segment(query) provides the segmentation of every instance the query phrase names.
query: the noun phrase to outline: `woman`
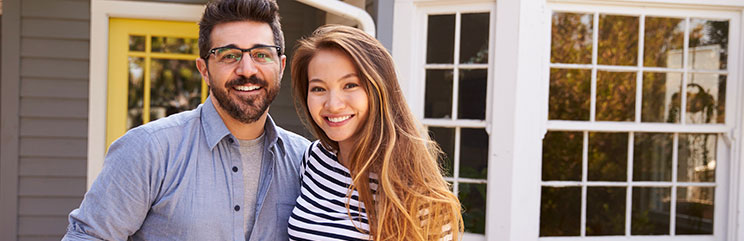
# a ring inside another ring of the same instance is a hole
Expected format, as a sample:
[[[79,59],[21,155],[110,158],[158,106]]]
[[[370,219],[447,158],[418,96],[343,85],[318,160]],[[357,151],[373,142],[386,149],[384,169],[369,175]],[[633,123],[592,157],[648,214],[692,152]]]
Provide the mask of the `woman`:
[[[437,161],[441,151],[414,117],[407,106],[397,81],[392,58],[378,41],[360,30],[344,26],[330,25],[321,27],[309,37],[299,42],[292,61],[292,84],[296,107],[305,124],[319,140],[311,144],[303,159],[301,194],[289,220],[290,239],[299,240],[452,240],[458,240],[463,228],[460,204],[443,177]]]

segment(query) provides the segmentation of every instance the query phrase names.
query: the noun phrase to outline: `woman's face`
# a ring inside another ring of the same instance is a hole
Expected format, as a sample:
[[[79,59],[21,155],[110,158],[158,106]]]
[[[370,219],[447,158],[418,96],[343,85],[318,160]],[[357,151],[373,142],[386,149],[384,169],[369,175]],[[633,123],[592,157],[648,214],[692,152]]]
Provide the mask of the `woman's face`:
[[[355,141],[355,136],[368,114],[368,100],[367,95],[361,83],[356,70],[349,57],[339,50],[320,50],[311,60],[308,67],[308,86],[307,105],[313,120],[325,133],[332,140],[338,142],[340,146],[348,146]]]

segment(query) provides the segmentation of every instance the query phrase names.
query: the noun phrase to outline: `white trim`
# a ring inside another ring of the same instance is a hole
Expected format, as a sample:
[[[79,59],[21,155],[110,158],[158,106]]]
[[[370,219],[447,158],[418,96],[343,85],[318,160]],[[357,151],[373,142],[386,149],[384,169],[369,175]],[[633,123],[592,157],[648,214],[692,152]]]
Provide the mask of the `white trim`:
[[[342,1],[330,0],[332,1],[324,0],[296,0],[302,3],[325,11],[339,16],[351,19],[355,21],[360,25],[361,29],[369,34],[374,37],[376,33],[375,23],[372,18],[365,10],[344,2]]]
[[[671,7],[687,8],[691,8],[703,10],[729,10],[733,8],[744,8],[744,2],[737,0],[708,0],[704,1],[696,0],[546,0],[551,3],[557,3],[590,4],[613,5],[637,6],[654,7],[670,8],[670,4],[675,5]]]
[[[198,22],[204,9],[204,5],[198,5],[128,1],[92,0],[91,5],[91,24],[89,74],[89,108],[88,131],[87,178],[87,188],[89,188],[102,168],[106,150],[106,114],[107,92],[108,49],[109,17],[126,18]]]
[[[737,127],[732,131],[730,137],[732,142],[738,141],[739,145],[732,147],[731,154],[731,174],[730,179],[731,184],[729,190],[733,194],[729,196],[731,204],[729,206],[732,214],[729,219],[728,240],[737,240],[744,239],[744,104],[740,104],[738,117],[739,122]],[[744,24],[740,24],[739,35],[740,39],[744,39]],[[738,96],[736,103],[742,103],[744,100],[744,94]],[[738,93],[744,93],[744,83],[739,85]],[[744,51],[739,50],[738,54],[740,59],[744,60]],[[738,73],[744,73],[744,68],[741,64],[738,67]],[[739,49],[744,49],[744,41],[740,41]],[[742,10],[739,15],[744,17],[744,10]],[[737,80],[741,81],[743,77],[738,77]]]

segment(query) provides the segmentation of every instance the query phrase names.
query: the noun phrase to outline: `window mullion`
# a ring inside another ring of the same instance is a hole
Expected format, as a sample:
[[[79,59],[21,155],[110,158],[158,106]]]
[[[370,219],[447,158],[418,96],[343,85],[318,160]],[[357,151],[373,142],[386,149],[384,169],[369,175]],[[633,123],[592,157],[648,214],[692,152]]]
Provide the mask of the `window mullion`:
[[[679,137],[679,133],[674,133],[673,141],[672,156],[672,175],[671,179],[672,183],[670,198],[670,228],[669,232],[671,236],[675,236],[676,216],[677,183],[678,169],[678,155]]]
[[[688,64],[689,60],[689,45],[690,23],[690,18],[686,16],[685,21],[685,28],[683,40],[683,60],[682,67],[684,71],[683,72],[680,94],[680,124],[686,124],[686,120],[687,94],[686,94],[689,72]]]
[[[461,13],[457,12],[455,15],[455,28],[454,55],[453,59],[454,63],[453,75],[452,102],[451,115],[453,120],[458,119],[459,91],[459,67],[461,32]]]
[[[642,100],[643,86],[643,77],[644,55],[645,21],[645,15],[642,14],[639,18],[639,29],[638,52],[638,57],[637,64],[638,68],[636,78],[636,91],[635,114],[635,123],[641,123],[642,107],[643,98]]]
[[[582,170],[581,193],[581,203],[580,236],[585,238],[586,234],[586,220],[587,198],[587,185],[588,177],[587,179],[588,169],[588,139],[589,132],[584,130],[583,134],[582,161]]]
[[[631,224],[632,202],[632,191],[633,187],[632,182],[633,178],[633,174],[634,156],[633,157],[634,149],[634,132],[629,132],[628,142],[627,161],[627,177],[626,181],[627,185],[626,190],[626,206],[625,229],[625,236],[631,236]]]
[[[592,35],[592,46],[592,66],[590,90],[590,122],[594,122],[596,117],[596,104],[597,82],[598,44],[599,38],[598,34],[599,16],[599,12],[594,12],[593,18]],[[582,236],[584,236],[584,228],[582,223]]]
[[[151,118],[150,116],[151,98],[151,64],[152,58],[151,54],[152,46],[152,35],[147,34],[145,44],[145,51],[146,55],[145,60],[144,74],[143,97],[144,97],[143,104],[143,111],[142,115],[143,121],[143,125],[149,122]]]
[[[453,180],[454,178],[453,185],[453,190],[455,194],[459,194],[459,171],[460,167],[461,137],[461,128],[456,126],[455,131],[455,136],[453,164]]]

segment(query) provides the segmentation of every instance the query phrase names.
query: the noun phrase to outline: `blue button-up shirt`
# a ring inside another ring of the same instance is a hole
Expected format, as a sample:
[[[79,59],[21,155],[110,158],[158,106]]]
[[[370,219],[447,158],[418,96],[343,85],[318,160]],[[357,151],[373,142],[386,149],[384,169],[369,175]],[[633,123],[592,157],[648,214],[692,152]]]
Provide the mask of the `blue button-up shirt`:
[[[216,111],[209,97],[205,103],[193,110],[170,116],[130,130],[110,146],[102,171],[86,194],[81,206],[70,213],[68,230],[63,240],[245,240],[245,230],[243,218],[245,192],[243,184],[241,157],[237,140],[229,131]],[[299,195],[299,172],[302,154],[309,144],[306,139],[276,126],[270,116],[264,127],[266,139],[260,174],[256,206],[255,221],[250,240],[287,240],[287,228],[288,218]]]

